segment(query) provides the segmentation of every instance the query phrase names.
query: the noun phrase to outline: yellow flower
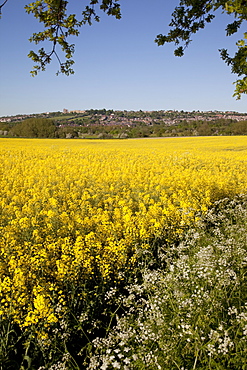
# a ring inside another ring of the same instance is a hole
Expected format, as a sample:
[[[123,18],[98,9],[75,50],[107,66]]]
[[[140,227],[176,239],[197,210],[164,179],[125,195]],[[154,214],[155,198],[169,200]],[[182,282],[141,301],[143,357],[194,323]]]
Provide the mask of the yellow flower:
[[[246,137],[179,138],[170,139],[110,141],[106,143],[87,140],[79,141],[16,139],[0,139],[1,168],[0,187],[1,226],[0,233],[0,315],[11,317],[19,326],[40,325],[49,326],[56,322],[66,308],[65,292],[68,283],[75,286],[82,284],[95,273],[101,274],[103,284],[110,279],[119,279],[119,272],[138,262],[135,252],[138,248],[149,248],[149,242],[158,237],[171,242],[188,227],[199,220],[200,215],[206,212],[215,200],[246,192],[247,184],[247,160]],[[37,329],[40,336],[46,335]]]

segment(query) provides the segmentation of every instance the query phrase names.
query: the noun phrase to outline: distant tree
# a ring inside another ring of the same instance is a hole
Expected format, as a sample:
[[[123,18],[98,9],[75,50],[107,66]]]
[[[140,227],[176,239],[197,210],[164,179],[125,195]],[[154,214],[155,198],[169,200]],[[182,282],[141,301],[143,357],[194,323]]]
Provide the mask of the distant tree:
[[[40,138],[50,138],[55,137],[56,127],[55,123],[51,120],[50,119],[36,118],[31,118],[25,120],[20,123],[16,124],[10,131],[9,134],[15,136],[21,137]]]
[[[102,132],[98,134],[97,138],[100,139],[112,139],[112,135],[108,133],[104,132]]]
[[[8,123],[0,122],[0,130],[3,131],[9,131],[12,126],[12,125]]]
[[[85,24],[91,25],[93,21],[99,22],[100,18],[99,14],[99,10],[118,19],[121,19],[120,0],[89,0],[82,12],[82,17],[75,14],[67,14],[67,7],[72,0],[36,0],[25,6],[26,12],[33,15],[36,18],[44,25],[44,30],[33,34],[30,40],[36,44],[46,40],[51,42],[51,50],[47,51],[42,47],[36,52],[30,51],[29,56],[35,63],[33,70],[31,71],[32,75],[36,75],[39,71],[44,70],[51,61],[54,56],[57,58],[60,67],[58,73],[63,73],[67,75],[74,73],[72,66],[74,64],[73,57],[75,45],[68,42],[68,37],[72,35],[78,36],[80,27]],[[233,14],[235,19],[233,22],[228,24],[226,28],[226,35],[228,36],[237,32],[242,24],[247,20],[247,4],[246,0],[181,0],[172,14],[172,19],[169,25],[171,28],[167,35],[158,34],[155,41],[159,45],[163,45],[171,42],[178,46],[174,52],[176,56],[182,56],[185,49],[191,41],[191,36],[201,29],[205,27],[206,23],[210,23],[215,16],[215,12],[219,9],[228,14]],[[238,50],[232,58],[226,49],[220,49],[221,58],[231,67],[231,71],[238,76],[234,95],[238,100],[243,93],[247,93],[247,32],[245,32],[242,39],[237,42]],[[65,62],[61,61],[56,49],[59,44],[65,55]],[[11,0],[1,0],[4,1],[0,5],[0,13],[6,2]]]
[[[210,136],[212,133],[212,131],[208,123],[207,122],[203,122],[198,126],[197,131],[199,136]]]
[[[236,122],[232,123],[231,130],[232,128],[232,133],[235,135],[247,135],[247,121],[238,121],[240,122]]]
[[[74,138],[78,137],[78,130],[82,131],[81,130],[81,128],[77,127],[79,128],[72,127],[74,126],[65,125],[64,127],[60,127],[57,131],[57,136],[60,138]]]

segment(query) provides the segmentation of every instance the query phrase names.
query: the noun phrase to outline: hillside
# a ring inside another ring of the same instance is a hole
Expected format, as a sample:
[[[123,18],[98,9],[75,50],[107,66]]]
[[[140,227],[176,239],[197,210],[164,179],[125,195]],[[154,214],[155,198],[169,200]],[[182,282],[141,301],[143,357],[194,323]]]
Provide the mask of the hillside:
[[[72,138],[124,138],[147,137],[163,137],[196,136],[241,135],[247,134],[247,113],[210,111],[206,112],[195,111],[189,112],[171,110],[167,111],[117,111],[102,109],[97,110],[89,109],[91,110],[79,111],[49,112],[37,114],[22,115],[0,118],[0,135],[5,136],[31,137],[24,132],[20,130],[20,125],[16,131],[16,126],[26,120],[43,119],[45,120],[50,119],[56,126],[55,133],[49,137]]]

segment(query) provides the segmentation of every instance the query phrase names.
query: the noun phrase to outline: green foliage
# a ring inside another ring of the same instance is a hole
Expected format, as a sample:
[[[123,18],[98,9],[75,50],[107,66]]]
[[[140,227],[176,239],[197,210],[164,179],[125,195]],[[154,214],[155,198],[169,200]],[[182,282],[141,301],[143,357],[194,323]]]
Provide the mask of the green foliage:
[[[199,30],[204,28],[206,24],[211,22],[215,17],[214,12],[219,9],[228,14],[233,14],[235,18],[233,22],[227,25],[226,30],[226,35],[229,36],[237,32],[242,24],[247,20],[247,7],[245,1],[237,0],[222,1],[220,0],[205,0],[201,1],[197,0],[181,0],[179,4],[175,9],[172,15],[172,19],[169,25],[171,28],[168,34],[166,35],[159,34],[155,40],[158,45],[162,45],[173,42],[176,46],[174,53],[177,56],[183,56],[185,48],[187,48],[192,40],[192,35]],[[234,94],[238,100],[243,93],[247,93],[247,46],[246,42],[247,34],[244,32],[243,39],[239,40],[237,44],[238,49],[234,56],[230,57],[226,49],[221,49],[220,52],[221,58],[231,67],[231,71],[239,77],[235,83],[236,86]]]
[[[58,73],[69,75],[74,73],[72,66],[74,63],[73,56],[75,49],[75,45],[69,43],[68,38],[71,36],[78,36],[80,27],[86,24],[92,25],[93,21],[100,22],[99,10],[118,19],[121,19],[120,0],[88,0],[89,4],[85,6],[79,20],[77,14],[67,14],[67,8],[70,0],[37,0],[25,6],[26,13],[31,14],[43,24],[45,30],[33,34],[29,41],[39,44],[44,41],[49,41],[51,45],[51,50],[47,51],[42,47],[36,52],[32,50],[27,56],[33,60],[35,64],[31,73],[33,77],[40,71],[44,71],[54,56],[57,58],[59,65]],[[203,28],[215,18],[215,11],[219,9],[228,14],[233,14],[235,18],[233,22],[228,24],[226,28],[226,35],[229,36],[237,32],[242,24],[247,20],[247,10],[246,1],[238,0],[230,0],[226,1],[218,0],[180,0],[179,4],[174,10],[170,24],[170,30],[167,35],[159,34],[154,41],[159,45],[172,42],[177,46],[174,52],[175,56],[183,56],[185,50],[192,40],[192,35]],[[229,56],[227,49],[220,49],[221,58],[231,67],[231,71],[239,77],[235,83],[235,91],[234,95],[239,100],[242,94],[247,93],[247,33],[244,33],[243,38],[238,41],[237,45],[238,49],[233,57]],[[65,57],[65,61],[62,62],[57,51],[57,46],[60,46],[61,50]],[[0,13],[3,6],[9,0],[5,0],[0,7]]]
[[[20,137],[41,138],[51,138],[55,137],[56,127],[55,123],[51,120],[50,119],[36,118],[31,118],[23,121],[14,126],[9,132],[10,135]]]
[[[115,111],[102,109],[100,110],[90,110],[80,113],[71,113],[63,114],[60,112],[49,113],[47,121],[47,115],[41,114],[34,117],[26,123],[27,119],[21,125],[19,121],[14,121],[15,117],[9,122],[4,122],[0,123],[0,135],[7,136],[73,138],[95,138],[106,139],[108,138],[121,139],[143,137],[165,137],[198,136],[239,135],[247,135],[247,121],[244,119],[246,115],[232,112],[223,113],[215,112],[185,112],[171,111],[167,112],[161,111],[144,112],[140,111]],[[53,128],[48,129],[42,133],[38,123],[38,134],[34,124],[30,124],[35,119],[41,119],[43,127],[46,120],[48,127],[52,121],[54,125]],[[220,116],[225,118],[216,118]]]
[[[189,136],[207,136],[230,135],[247,135],[247,121],[233,121],[229,119],[221,119],[209,121],[210,122],[199,120],[189,120],[191,121],[182,120],[178,123],[168,125],[162,121],[154,123],[151,125],[146,125],[141,122],[135,121],[135,124],[129,126],[121,124],[115,125],[102,125],[89,119],[85,121],[85,120],[78,121],[78,126],[73,128],[69,126],[64,122],[65,127],[58,129],[58,137],[66,137],[65,132],[70,132],[73,130],[81,133],[85,138],[88,136],[96,138],[123,138],[154,137],[166,137]]]
[[[62,127],[61,127],[57,129],[57,131],[56,136],[60,138],[74,138],[78,137],[78,133],[75,127],[69,126],[70,125]]]
[[[50,42],[52,46],[51,50],[48,52],[43,48],[39,49],[38,52],[31,51],[28,55],[36,64],[35,64],[31,73],[34,77],[40,71],[44,71],[46,67],[51,61],[53,56],[57,58],[60,68],[57,73],[62,73],[66,75],[74,74],[72,67],[74,63],[72,58],[74,53],[74,44],[70,44],[68,40],[68,36],[78,36],[80,27],[85,24],[91,25],[93,20],[99,22],[100,18],[96,13],[95,6],[100,2],[97,0],[90,0],[90,4],[86,7],[82,13],[82,17],[79,21],[74,14],[67,14],[67,9],[68,1],[62,0],[37,0],[25,6],[25,8],[28,14],[33,14],[44,26],[44,31],[34,33],[30,39],[31,42],[38,44],[46,40]],[[117,19],[121,19],[120,7],[117,0],[101,0],[100,9],[108,15],[112,15]],[[56,48],[58,44],[65,56],[65,62],[62,62]]]
[[[247,121],[240,121],[238,122],[234,122],[232,125],[232,130],[234,135],[247,135]]]

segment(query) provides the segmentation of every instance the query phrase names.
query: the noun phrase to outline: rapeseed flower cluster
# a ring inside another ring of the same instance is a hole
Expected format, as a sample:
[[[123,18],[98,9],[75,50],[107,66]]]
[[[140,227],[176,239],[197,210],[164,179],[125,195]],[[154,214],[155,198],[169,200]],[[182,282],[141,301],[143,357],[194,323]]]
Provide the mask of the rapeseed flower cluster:
[[[226,198],[215,203],[195,228],[192,227],[178,245],[174,245],[167,249],[163,268],[153,269],[145,267],[141,270],[143,281],[131,283],[127,286],[128,294],[123,297],[122,304],[125,313],[116,317],[116,324],[104,335],[93,339],[94,350],[87,370],[128,369],[172,370],[199,369],[207,370],[220,369],[244,369],[247,362],[247,282],[246,274],[247,266],[247,196],[243,195],[230,199]]]
[[[67,309],[71,286],[84,286],[86,282],[100,277],[102,284],[112,281],[117,282],[138,263],[136,251],[141,248],[148,249],[156,239],[162,240],[164,244],[174,241],[189,227],[197,222],[200,214],[204,214],[213,202],[224,197],[231,197],[245,192],[247,184],[247,143],[245,137],[212,138],[146,139],[120,141],[64,140],[1,139],[0,184],[0,216],[0,314],[3,320],[9,319],[23,329],[37,325],[37,331],[55,325],[63,316]]]

